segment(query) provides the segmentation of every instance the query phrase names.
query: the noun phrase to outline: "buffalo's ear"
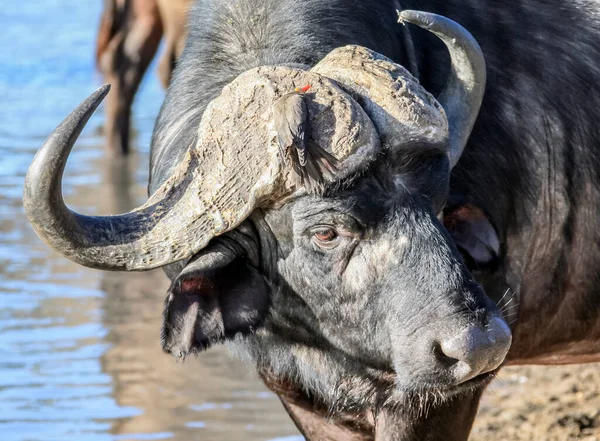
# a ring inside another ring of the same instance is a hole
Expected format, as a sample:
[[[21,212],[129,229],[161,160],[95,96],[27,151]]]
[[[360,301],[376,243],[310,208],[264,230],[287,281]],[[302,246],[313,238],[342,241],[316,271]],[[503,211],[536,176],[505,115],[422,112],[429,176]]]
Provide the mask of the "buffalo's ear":
[[[443,221],[446,228],[450,233],[459,249],[462,253],[468,266],[477,268],[493,265],[497,262],[500,250],[500,243],[495,229],[483,211],[478,207],[470,203],[464,203],[457,205],[450,205],[445,208]]]
[[[246,334],[254,331],[268,311],[270,288],[259,271],[229,248],[217,245],[196,255],[173,281],[169,289],[165,306],[162,339],[163,350],[183,359],[187,354],[207,348],[216,343],[232,337],[239,333]]]

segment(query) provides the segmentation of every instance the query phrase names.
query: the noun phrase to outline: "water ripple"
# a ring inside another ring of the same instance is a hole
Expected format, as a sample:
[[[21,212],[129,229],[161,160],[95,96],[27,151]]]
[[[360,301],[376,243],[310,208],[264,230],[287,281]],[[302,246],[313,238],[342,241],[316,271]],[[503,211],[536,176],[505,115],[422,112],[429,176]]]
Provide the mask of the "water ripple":
[[[267,392],[251,371],[231,359],[223,350],[214,350],[181,366],[162,354],[159,344],[162,304],[167,282],[161,271],[143,274],[115,274],[85,269],[66,260],[41,242],[27,223],[21,201],[25,172],[40,145],[61,120],[102,82],[93,65],[94,41],[102,1],[38,0],[34,2],[3,1],[0,17],[0,151],[0,437],[1,441],[63,441],[192,440],[197,439],[262,441],[298,433],[275,396]],[[62,184],[67,205],[83,213],[103,215],[127,211],[145,200],[148,154],[153,123],[164,95],[154,74],[141,87],[134,109],[133,130],[134,154],[123,162],[107,158],[102,145],[102,111],[93,115],[69,158]]]

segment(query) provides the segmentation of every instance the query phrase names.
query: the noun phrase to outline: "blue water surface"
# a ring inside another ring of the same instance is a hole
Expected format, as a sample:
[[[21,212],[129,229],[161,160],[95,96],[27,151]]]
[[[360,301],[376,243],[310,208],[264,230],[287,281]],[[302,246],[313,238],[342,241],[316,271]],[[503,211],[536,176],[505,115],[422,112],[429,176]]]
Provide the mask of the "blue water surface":
[[[140,274],[107,273],[83,268],[57,255],[39,240],[26,221],[21,200],[23,181],[28,165],[44,139],[73,108],[103,82],[93,65],[94,41],[103,1],[34,0],[30,1],[0,0],[0,197],[0,439],[4,441],[60,440],[94,441],[157,440],[302,440],[275,396],[264,388],[251,369],[234,360],[221,348],[179,365],[161,352],[159,343],[162,303],[167,286],[166,277],[159,271]],[[108,159],[103,147],[101,111],[93,116],[70,157],[63,183],[66,203],[85,214],[108,214],[125,211],[144,201],[151,130],[164,95],[155,75],[151,71],[141,88],[134,109],[133,155],[126,160]]]

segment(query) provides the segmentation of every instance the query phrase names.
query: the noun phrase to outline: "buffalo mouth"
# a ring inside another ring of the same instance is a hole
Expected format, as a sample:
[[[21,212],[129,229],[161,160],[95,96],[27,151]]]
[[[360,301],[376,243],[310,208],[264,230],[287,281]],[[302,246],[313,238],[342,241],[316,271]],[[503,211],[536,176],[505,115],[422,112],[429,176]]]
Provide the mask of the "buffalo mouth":
[[[409,394],[420,393],[435,393],[448,398],[475,391],[484,388],[492,382],[496,378],[500,367],[492,371],[480,374],[473,378],[458,384],[445,384],[436,380],[430,382],[424,381],[415,382],[415,386],[410,386],[404,390],[401,387],[401,391]]]
[[[406,387],[398,386],[389,394],[384,394],[378,397],[377,401],[388,404],[394,407],[402,408],[406,411],[410,412],[411,410],[420,412],[424,409],[446,402],[463,397],[473,396],[482,393],[485,388],[497,377],[498,369],[496,370],[478,375],[478,376],[458,385],[449,385],[438,382],[433,378],[431,382],[416,382]]]
[[[485,387],[491,383],[497,376],[499,369],[499,368],[489,372],[483,373],[463,383],[458,384],[453,386],[448,389],[449,396],[454,396],[481,389]]]

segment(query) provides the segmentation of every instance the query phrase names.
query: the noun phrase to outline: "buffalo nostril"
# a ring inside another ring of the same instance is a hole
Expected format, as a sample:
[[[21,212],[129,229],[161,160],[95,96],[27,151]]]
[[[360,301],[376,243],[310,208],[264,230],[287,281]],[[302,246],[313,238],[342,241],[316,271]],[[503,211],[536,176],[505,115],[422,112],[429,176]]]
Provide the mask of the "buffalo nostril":
[[[434,342],[433,351],[434,355],[438,361],[443,367],[448,368],[459,362],[459,359],[453,357],[447,354],[442,347],[443,343]],[[446,350],[448,353],[448,349],[446,346]]]
[[[451,371],[456,383],[462,383],[479,375],[493,370],[500,366],[506,355],[510,346],[511,340],[510,330],[504,321],[497,317],[493,317],[484,329],[474,326],[469,326],[457,335],[444,340],[440,343],[437,358],[442,365]]]

